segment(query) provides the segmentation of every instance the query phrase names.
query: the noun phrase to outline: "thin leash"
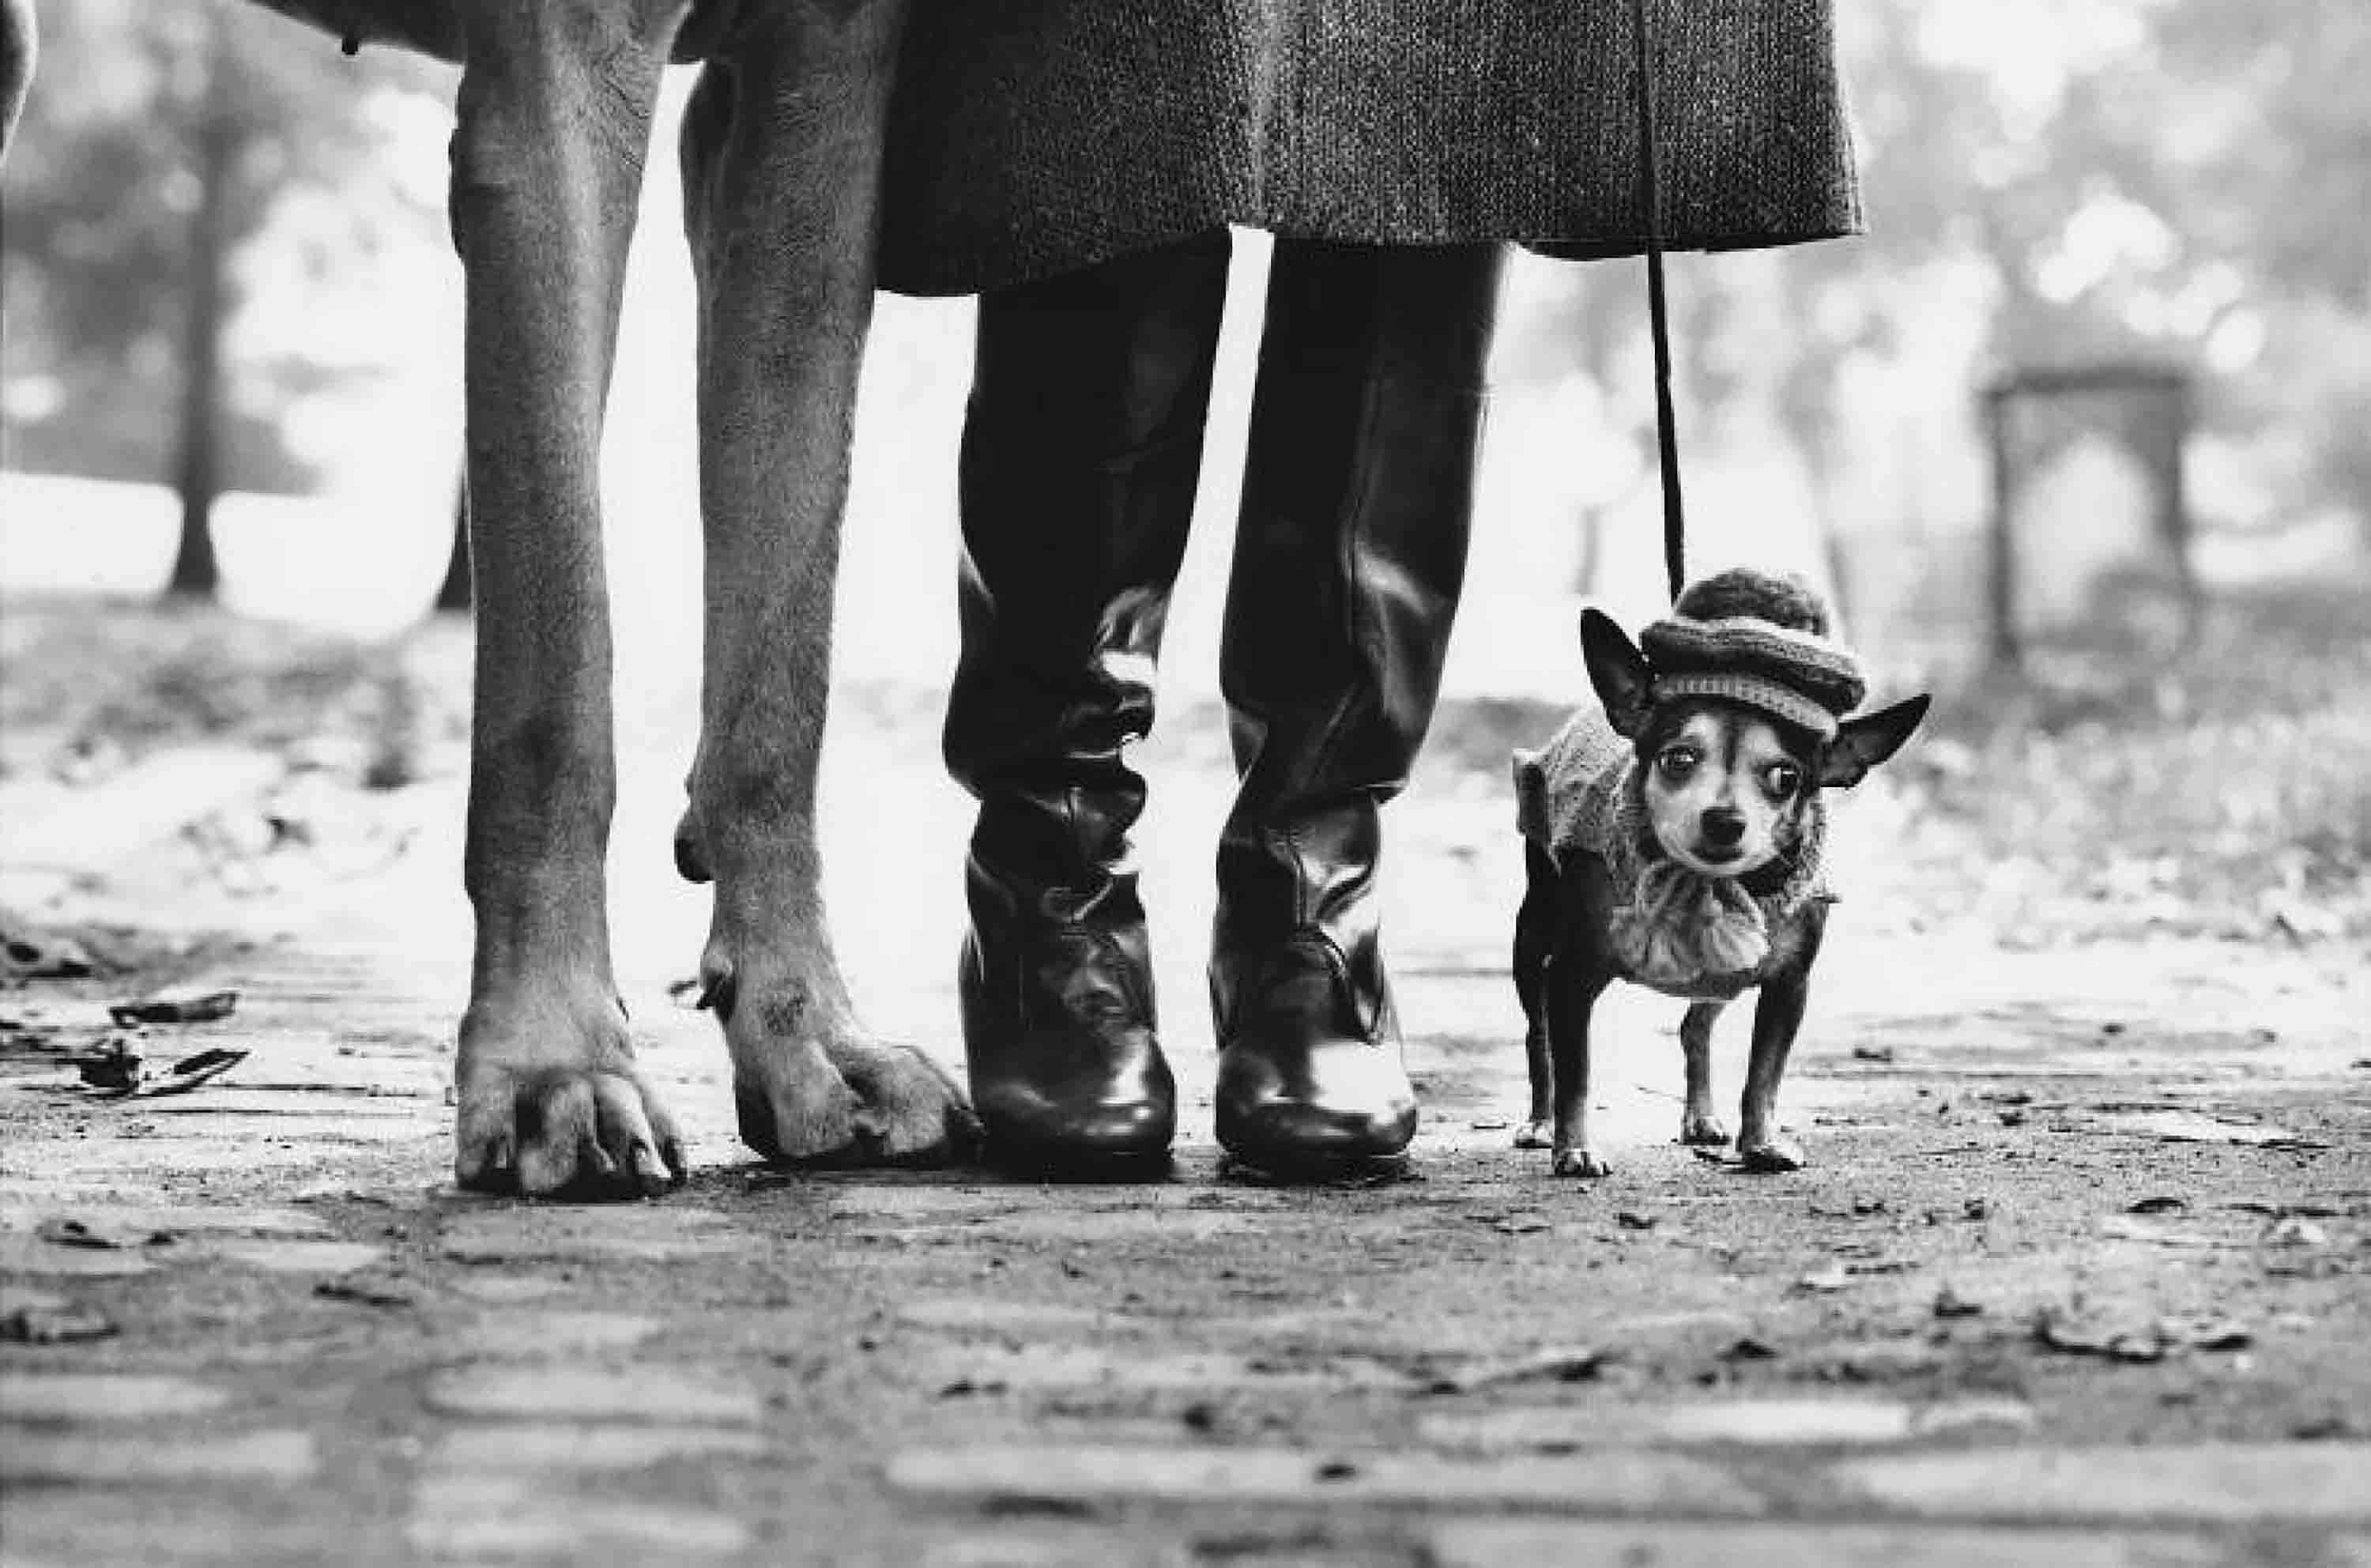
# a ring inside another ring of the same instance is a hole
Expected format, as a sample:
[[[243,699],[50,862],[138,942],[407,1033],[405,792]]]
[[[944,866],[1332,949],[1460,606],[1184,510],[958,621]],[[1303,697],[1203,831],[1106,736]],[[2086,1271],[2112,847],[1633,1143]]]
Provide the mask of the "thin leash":
[[[1675,603],[1685,582],[1683,504],[1675,424],[1664,266],[1665,225],[1660,185],[1660,153],[1648,0],[1632,0],[1637,73],[1637,100],[1644,195],[1650,324],[1655,368],[1659,453],[1663,506],[1663,544],[1669,594]]]

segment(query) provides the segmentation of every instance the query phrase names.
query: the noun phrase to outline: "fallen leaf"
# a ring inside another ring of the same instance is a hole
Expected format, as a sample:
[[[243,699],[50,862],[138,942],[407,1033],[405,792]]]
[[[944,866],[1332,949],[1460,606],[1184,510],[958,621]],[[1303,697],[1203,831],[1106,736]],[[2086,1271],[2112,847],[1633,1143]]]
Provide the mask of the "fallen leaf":
[[[238,992],[226,990],[188,997],[171,997],[110,1005],[108,1010],[110,1018],[118,1026],[126,1027],[137,1024],[185,1024],[213,1021],[230,1016],[237,1005]]]
[[[128,1093],[138,1085],[144,1056],[128,1049],[124,1042],[119,1039],[109,1042],[107,1049],[72,1059],[71,1063],[84,1085],[93,1089]]]
[[[96,962],[87,949],[71,937],[35,931],[15,931],[0,940],[0,955],[5,955],[6,973],[27,979],[57,979],[90,977],[96,971]]]
[[[119,1332],[117,1325],[101,1311],[80,1303],[69,1302],[54,1307],[25,1306],[0,1315],[0,1343],[47,1344],[82,1343],[112,1336]]]
[[[392,1277],[349,1276],[320,1281],[314,1286],[314,1294],[321,1298],[378,1308],[411,1308],[419,1304],[421,1294],[417,1287],[403,1280]]]
[[[1593,1347],[1550,1348],[1522,1356],[1482,1361],[1435,1374],[1422,1389],[1428,1394],[1463,1394],[1485,1388],[1544,1378],[1559,1382],[1579,1382],[1595,1377],[1608,1358],[1607,1353]]]
[[[2182,1108],[2169,1108],[2134,1112],[2109,1107],[2096,1107],[2108,1113],[2098,1118],[2104,1130],[2133,1134],[2177,1143],[2222,1143],[2273,1147],[2323,1147],[2275,1124],[2239,1120]]]
[[[2177,1229],[2141,1219],[2111,1216],[2101,1222],[2100,1234],[2110,1239],[2140,1241],[2169,1247],[2214,1248],[2231,1244],[2219,1238],[2201,1232]]]
[[[2035,1320],[2035,1338],[2046,1347],[2064,1354],[2083,1355],[2132,1363],[2152,1363],[2162,1359],[2168,1348],[2154,1326],[2139,1330],[2071,1321],[2045,1309]]]
[[[2330,1239],[2326,1228],[2311,1220],[2292,1216],[2279,1220],[2267,1230],[2264,1239],[2269,1245],[2303,1248],[2327,1246]]]
[[[87,1250],[128,1250],[149,1246],[168,1245],[179,1239],[172,1232],[149,1227],[127,1226],[60,1215],[41,1221],[36,1228],[35,1236],[51,1244]]]
[[[1982,1304],[1961,1296],[1947,1284],[1937,1291],[1932,1305],[1933,1315],[1938,1319],[1957,1319],[1980,1315],[1984,1310]]]
[[[226,1074],[251,1055],[245,1049],[211,1048],[176,1061],[160,1073],[141,1072],[127,1081],[94,1081],[88,1066],[84,1068],[85,1080],[98,1091],[91,1098],[110,1100],[144,1099],[186,1094]]]
[[[2211,1351],[2232,1351],[2245,1348],[2253,1343],[2253,1332],[2247,1326],[2230,1319],[2206,1318],[2174,1325],[2174,1332],[2192,1348]]]

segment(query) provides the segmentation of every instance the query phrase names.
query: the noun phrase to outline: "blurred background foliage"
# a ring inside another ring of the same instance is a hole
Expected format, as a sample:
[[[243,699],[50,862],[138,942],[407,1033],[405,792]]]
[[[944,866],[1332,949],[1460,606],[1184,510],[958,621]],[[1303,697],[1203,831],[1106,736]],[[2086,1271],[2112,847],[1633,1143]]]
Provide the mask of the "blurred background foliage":
[[[387,176],[389,100],[439,90],[437,72],[386,51],[349,63],[331,45],[252,6],[196,0],[76,0],[40,6],[40,73],[6,181],[6,430],[8,465],[31,471],[172,483],[190,518],[175,582],[202,592],[214,582],[211,557],[199,560],[214,501],[227,489],[301,493],[318,478],[318,460],[290,444],[290,406],[373,368],[340,344],[305,331],[300,303],[272,297],[283,281],[350,279],[389,247],[422,244],[440,216]],[[278,306],[283,330],[240,330],[243,313]]]
[[[1867,238],[1763,256],[1686,259],[1677,271],[1690,456],[1713,471],[1785,467],[1822,570],[1860,602],[1874,636],[1955,606],[1986,498],[1972,392],[2001,369],[2143,360],[2194,372],[2202,390],[2192,503],[2203,529],[2258,536],[2317,523],[2371,528],[2371,236],[2362,198],[2371,173],[2371,10],[2355,0],[2001,0],[1977,8],[1935,0],[1852,0],[1838,8],[1872,218]],[[341,443],[306,438],[302,410],[396,373],[420,331],[387,311],[355,310],[390,255],[450,270],[428,144],[440,127],[447,74],[380,50],[345,60],[332,42],[235,0],[48,0],[42,74],[6,185],[6,356],[0,391],[10,468],[171,484],[198,533],[221,490],[300,493],[321,487]],[[1549,268],[1510,299],[1505,367],[1518,400],[1532,386],[1558,453],[1504,460],[1524,475],[1505,576],[1601,591],[1630,571],[1601,535],[1640,515],[1648,462],[1641,285],[1632,267]],[[945,328],[928,350],[958,379],[965,339]],[[2062,572],[2045,548],[2031,570]]]

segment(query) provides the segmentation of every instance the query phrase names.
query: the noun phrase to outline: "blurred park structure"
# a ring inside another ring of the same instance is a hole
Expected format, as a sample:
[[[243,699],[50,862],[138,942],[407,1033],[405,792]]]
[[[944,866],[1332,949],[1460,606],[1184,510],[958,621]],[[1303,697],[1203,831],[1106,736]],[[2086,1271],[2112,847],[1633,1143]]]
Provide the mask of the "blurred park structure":
[[[2000,649],[2110,630],[2155,657],[2183,592],[2361,571],[2371,527],[2371,13],[2354,0],[2101,0],[2092,5],[1856,0],[1840,10],[1871,220],[1868,237],[1775,253],[1677,259],[1674,283],[1694,562],[1775,561],[1833,582],[1858,639],[1899,668],[1949,673]],[[447,565],[458,464],[458,272],[442,225],[450,74],[379,50],[342,59],[333,41],[230,0],[50,0],[40,82],[6,180],[5,586],[148,592],[170,578],[240,608],[381,632],[418,616]],[[1509,283],[1469,617],[1451,678],[1454,691],[1554,692],[1570,678],[1571,604],[1586,592],[1635,617],[1656,605],[1655,495],[1642,280],[1636,266],[1522,259]],[[885,299],[871,360],[847,562],[842,662],[855,671],[939,683],[953,657],[953,459],[969,362],[966,303]],[[621,638],[674,650],[698,588],[688,267],[678,232],[669,119],[653,155],[606,464]],[[1174,678],[1204,690],[1239,455],[1262,246],[1247,236]],[[2188,432],[2169,468],[2138,393],[2119,387],[2011,400],[1996,455],[1981,391],[2006,379],[2132,372],[2176,381]],[[2015,545],[2000,628],[1987,627],[1988,523],[2004,477]]]

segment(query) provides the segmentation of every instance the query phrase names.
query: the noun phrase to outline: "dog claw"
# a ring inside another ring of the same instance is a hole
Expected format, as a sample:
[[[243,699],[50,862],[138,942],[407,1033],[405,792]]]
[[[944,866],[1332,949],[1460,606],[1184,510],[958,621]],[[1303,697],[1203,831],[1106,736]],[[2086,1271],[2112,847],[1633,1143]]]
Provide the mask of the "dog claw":
[[[454,1175],[464,1190],[540,1196],[622,1197],[646,1193],[659,1171],[660,1149],[675,1150],[674,1174],[680,1180],[681,1158],[673,1124],[638,1075],[620,1012],[597,1003],[558,1007],[542,1000],[480,1003],[464,1021],[457,1078]]]
[[[1612,1174],[1612,1167],[1590,1150],[1584,1148],[1567,1148],[1556,1151],[1552,1162],[1552,1173],[1557,1177],[1601,1178]]]
[[[1541,1149],[1552,1147],[1552,1128],[1550,1123],[1543,1118],[1525,1122],[1514,1135],[1513,1147],[1521,1149]]]

